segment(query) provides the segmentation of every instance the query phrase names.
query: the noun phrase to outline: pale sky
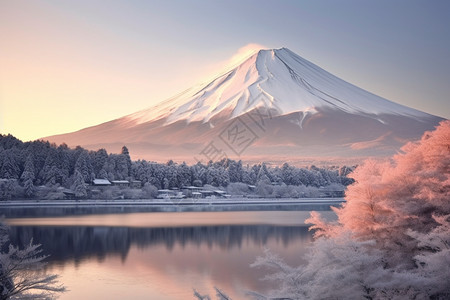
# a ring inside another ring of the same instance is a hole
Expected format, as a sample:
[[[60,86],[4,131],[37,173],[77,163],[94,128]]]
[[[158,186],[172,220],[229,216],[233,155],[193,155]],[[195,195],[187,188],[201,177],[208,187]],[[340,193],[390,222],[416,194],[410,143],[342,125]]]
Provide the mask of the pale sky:
[[[426,0],[422,1],[406,0],[365,1],[357,0],[302,1],[226,0],[116,1],[106,0],[42,1],[0,0],[0,134],[10,133],[23,140],[30,140],[51,135],[70,132],[101,123],[147,108],[215,75],[229,63],[229,59],[240,50],[258,47],[275,48],[286,47],[335,75],[364,89],[395,102],[446,118],[450,117],[450,1]]]

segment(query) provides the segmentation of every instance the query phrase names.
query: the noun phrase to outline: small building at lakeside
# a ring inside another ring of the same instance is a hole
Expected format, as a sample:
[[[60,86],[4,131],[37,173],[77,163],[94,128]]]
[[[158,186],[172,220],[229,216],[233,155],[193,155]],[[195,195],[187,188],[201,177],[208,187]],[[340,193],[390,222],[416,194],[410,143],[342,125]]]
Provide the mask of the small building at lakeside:
[[[158,192],[157,199],[181,199],[185,197],[185,196],[182,192],[177,189],[178,190],[166,189],[159,189]]]
[[[111,181],[112,185],[120,187],[126,187],[130,186],[130,182],[127,180],[115,180]]]
[[[131,180],[129,184],[131,188],[135,189],[139,189],[142,188],[142,181],[136,180]]]
[[[192,198],[194,199],[198,199],[202,197],[202,194],[199,192],[191,192]]]
[[[63,193],[65,197],[65,199],[70,200],[76,199],[76,195],[74,191],[70,189],[65,189],[64,188]]]
[[[202,189],[202,187],[192,186],[184,186],[181,188],[183,191],[198,192]]]
[[[111,182],[109,180],[105,179],[95,179],[92,181],[92,185],[97,186],[111,186]]]

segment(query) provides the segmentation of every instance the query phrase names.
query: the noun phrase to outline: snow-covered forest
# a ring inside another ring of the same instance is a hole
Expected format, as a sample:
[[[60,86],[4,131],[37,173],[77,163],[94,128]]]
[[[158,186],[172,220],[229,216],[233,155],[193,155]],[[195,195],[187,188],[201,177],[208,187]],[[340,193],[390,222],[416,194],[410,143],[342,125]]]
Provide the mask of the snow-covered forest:
[[[354,167],[340,167],[320,168],[313,166],[306,168],[297,168],[286,163],[280,167],[272,167],[262,163],[251,165],[245,165],[240,161],[226,159],[206,164],[198,163],[190,166],[185,163],[175,163],[170,160],[164,164],[142,160],[132,161],[128,149],[124,146],[120,154],[112,154],[103,149],[89,151],[80,147],[73,149],[64,144],[59,146],[43,141],[23,142],[10,135],[0,135],[0,199],[28,198],[59,199],[64,198],[63,189],[72,189],[80,199],[88,197],[86,186],[95,178],[102,178],[110,180],[139,180],[143,189],[125,192],[125,198],[153,198],[157,189],[180,188],[184,186],[200,186],[207,185],[226,188],[229,194],[243,195],[250,192],[248,186],[253,185],[255,195],[270,197],[306,197],[317,196],[319,187],[330,187],[343,190],[353,180],[347,177]],[[101,195],[107,198],[115,189]]]

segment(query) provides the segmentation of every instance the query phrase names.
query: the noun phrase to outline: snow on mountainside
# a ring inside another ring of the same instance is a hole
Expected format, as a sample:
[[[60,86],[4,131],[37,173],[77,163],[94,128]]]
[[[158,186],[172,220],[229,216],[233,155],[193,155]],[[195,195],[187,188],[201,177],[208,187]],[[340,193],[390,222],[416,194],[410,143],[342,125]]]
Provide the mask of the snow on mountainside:
[[[209,161],[211,155],[204,155],[209,144],[229,158],[258,161],[298,161],[299,157],[321,157],[327,159],[331,157],[359,157],[392,155],[407,141],[419,139],[425,130],[431,130],[443,119],[392,102],[361,89],[329,73],[285,48],[269,50],[260,50],[231,70],[205,84],[193,87],[178,95],[155,106],[115,120],[75,132],[45,138],[54,143],[66,143],[71,146],[80,145],[93,150],[104,148],[113,152],[119,151],[123,145],[127,145],[134,158],[163,161],[170,159],[193,162],[198,159]],[[262,111],[265,117],[257,123]]]
[[[198,90],[191,89],[159,105],[128,116],[127,119],[132,120],[137,124],[160,119],[166,119],[165,125],[182,120],[207,122],[216,116],[224,112],[228,114],[228,119],[239,116],[261,107],[274,109],[279,116],[299,111],[313,113],[319,108],[327,107],[353,114],[390,114],[417,117],[422,117],[427,114],[392,102],[370,93],[340,79],[297,55],[288,49],[282,48],[271,50],[261,50],[250,57],[239,66],[219,77]]]

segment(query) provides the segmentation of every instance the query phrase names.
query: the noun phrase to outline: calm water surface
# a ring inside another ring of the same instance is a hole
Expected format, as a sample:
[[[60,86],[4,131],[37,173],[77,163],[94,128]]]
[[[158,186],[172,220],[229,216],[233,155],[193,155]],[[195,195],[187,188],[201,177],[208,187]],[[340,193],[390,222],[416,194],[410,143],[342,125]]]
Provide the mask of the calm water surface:
[[[28,243],[31,237],[37,243],[42,244],[45,253],[50,255],[47,261],[50,272],[57,273],[69,291],[61,295],[60,299],[194,299],[192,289],[196,289],[203,294],[216,295],[212,287],[216,286],[225,291],[234,299],[244,299],[246,290],[254,290],[264,292],[269,288],[268,283],[260,280],[266,274],[264,270],[251,268],[249,265],[267,248],[280,255],[289,263],[295,265],[302,263],[302,257],[312,237],[303,221],[309,216],[309,211],[233,211],[229,212],[157,212],[110,214],[57,217],[11,218],[6,220],[11,226],[11,239],[13,243],[22,245]],[[335,218],[331,211],[322,211],[322,215],[329,219]]]

